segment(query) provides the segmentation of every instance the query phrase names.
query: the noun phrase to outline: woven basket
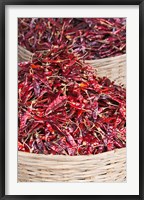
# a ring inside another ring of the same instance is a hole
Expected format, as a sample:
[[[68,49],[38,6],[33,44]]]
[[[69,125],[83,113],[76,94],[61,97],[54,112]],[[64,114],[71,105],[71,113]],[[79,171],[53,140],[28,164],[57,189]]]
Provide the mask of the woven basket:
[[[52,155],[44,155],[28,153],[18,152],[18,181],[21,182],[124,182],[126,179],[126,148],[122,148],[124,149],[119,149],[112,151],[95,155],[85,156],[74,156]]]
[[[109,58],[107,58],[95,60],[86,61],[86,63],[88,63],[95,67],[96,67],[98,75],[99,76],[101,77],[106,76],[110,79],[114,81],[116,82],[114,83],[126,85],[126,54],[123,55]]]
[[[30,153],[18,152],[18,182],[126,182],[126,148],[123,148],[95,155],[85,156],[76,156],[54,155],[46,155],[36,154]],[[126,83],[126,55],[120,56],[91,61],[86,61],[97,68],[97,72],[99,76],[106,76],[117,83],[125,85]],[[32,61],[33,54],[23,48],[19,46],[18,49],[18,61]]]

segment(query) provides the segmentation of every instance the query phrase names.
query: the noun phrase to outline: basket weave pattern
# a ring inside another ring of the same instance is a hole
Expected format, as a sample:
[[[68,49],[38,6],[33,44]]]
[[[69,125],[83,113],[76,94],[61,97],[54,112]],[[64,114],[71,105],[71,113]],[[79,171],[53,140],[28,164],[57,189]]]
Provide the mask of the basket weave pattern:
[[[122,84],[126,85],[126,54],[123,55],[110,58],[107,58],[95,60],[89,61],[87,59],[86,63],[90,64],[95,67],[96,67],[98,76],[102,77],[105,76],[106,76],[111,80],[116,81],[114,82],[118,84]]]
[[[28,153],[18,152],[18,181],[21,182],[124,182],[126,179],[126,148],[122,148],[124,149],[119,149],[112,151],[100,154],[87,156],[74,156],[52,155],[48,155],[32,154]]]
[[[95,155],[83,156],[76,156],[54,155],[48,155],[36,154],[30,153],[18,152],[18,182],[126,182],[126,148],[123,148]],[[96,67],[98,76],[103,77],[101,76],[106,76],[110,79],[116,82],[116,83],[126,85],[126,55],[125,55],[97,60],[87,61],[86,62]],[[27,61],[32,62],[33,54],[22,47],[18,46],[18,62]]]
[[[34,54],[24,48],[20,46],[18,46],[18,62],[30,61],[31,63]]]

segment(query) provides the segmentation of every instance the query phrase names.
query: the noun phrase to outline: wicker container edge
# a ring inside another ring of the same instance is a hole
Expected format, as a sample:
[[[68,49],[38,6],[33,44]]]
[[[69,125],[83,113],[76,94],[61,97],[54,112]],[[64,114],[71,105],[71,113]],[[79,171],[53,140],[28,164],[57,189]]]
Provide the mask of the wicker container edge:
[[[30,153],[18,152],[18,182],[126,182],[126,147],[121,149],[116,149],[116,150],[103,153],[95,155],[85,156],[79,156],[51,155],[46,155],[36,154]]]

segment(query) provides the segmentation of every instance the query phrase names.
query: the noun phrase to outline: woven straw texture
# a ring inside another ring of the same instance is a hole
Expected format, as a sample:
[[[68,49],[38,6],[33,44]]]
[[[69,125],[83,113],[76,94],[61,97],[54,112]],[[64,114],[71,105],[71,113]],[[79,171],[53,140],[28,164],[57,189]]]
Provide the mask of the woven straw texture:
[[[34,54],[24,48],[20,46],[18,46],[18,62],[29,61],[31,62]]]
[[[100,154],[88,156],[75,156],[49,155],[32,154],[28,153],[18,152],[18,181],[21,182],[124,182],[126,179],[126,148],[122,148],[124,149],[119,149],[112,151]]]
[[[95,155],[85,156],[80,156],[46,155],[42,155],[20,152],[18,152],[18,182],[126,182],[126,148],[123,148],[112,151]],[[125,85],[126,83],[126,55],[120,56],[91,61],[85,61],[94,66],[97,70],[98,76],[106,76],[117,83]],[[18,47],[18,61],[32,61],[33,54],[26,50],[21,47]]]
[[[101,59],[88,61],[88,60],[85,62],[90,64],[95,67],[96,67],[98,75],[101,77],[106,76],[110,79],[114,81],[116,82],[114,83],[126,85],[126,54],[123,55],[109,58],[107,58]]]

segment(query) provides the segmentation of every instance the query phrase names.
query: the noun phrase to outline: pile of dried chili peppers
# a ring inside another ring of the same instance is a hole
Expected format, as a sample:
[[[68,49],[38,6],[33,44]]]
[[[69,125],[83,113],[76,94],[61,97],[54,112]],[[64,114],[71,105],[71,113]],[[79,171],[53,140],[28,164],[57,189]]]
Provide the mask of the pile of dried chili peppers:
[[[121,148],[126,146],[126,89],[121,85],[117,85],[106,77],[100,78],[98,77],[95,69],[81,61],[81,57],[67,48],[67,44],[63,44],[61,45],[52,45],[49,51],[44,53],[38,52],[36,53],[32,63],[28,62],[19,63],[18,84],[18,150],[26,152],[45,154],[71,155],[69,156],[96,154],[112,150],[116,148]],[[36,29],[40,30],[39,26],[53,28],[53,33],[56,28],[55,26],[51,27],[51,23],[42,24],[40,19],[34,19],[30,24],[31,29]],[[72,37],[70,26],[73,20],[65,19],[65,22],[63,26],[63,34],[67,30],[67,34]],[[85,18],[85,24],[82,19],[77,25],[84,28],[84,25],[89,22]],[[55,38],[51,35],[47,39],[50,41],[45,43],[48,44]],[[111,29],[111,25],[114,21],[109,21],[109,27],[107,23],[106,27]],[[80,30],[77,36],[83,44],[87,41],[81,41],[79,36],[82,34]],[[38,43],[34,37],[34,48],[36,48]],[[43,33],[38,32],[36,36],[43,37]],[[27,29],[27,21],[23,20],[26,24],[23,28]],[[54,20],[53,23],[60,23],[60,20]],[[60,43],[63,37],[58,36]],[[34,23],[39,21],[36,27]],[[105,27],[105,22],[104,20],[103,27]],[[48,31],[46,35],[50,35]]]
[[[82,56],[85,60],[89,60],[110,57],[121,55],[126,52],[126,18],[18,18],[18,41],[20,46],[24,47],[28,50],[32,52],[43,50],[51,49],[51,47],[56,46],[67,45],[67,49],[72,53],[76,53],[78,56]]]

